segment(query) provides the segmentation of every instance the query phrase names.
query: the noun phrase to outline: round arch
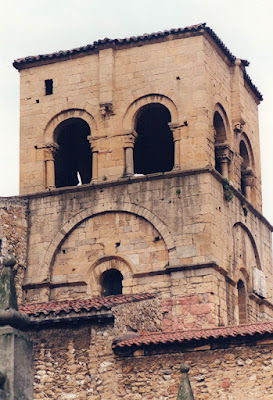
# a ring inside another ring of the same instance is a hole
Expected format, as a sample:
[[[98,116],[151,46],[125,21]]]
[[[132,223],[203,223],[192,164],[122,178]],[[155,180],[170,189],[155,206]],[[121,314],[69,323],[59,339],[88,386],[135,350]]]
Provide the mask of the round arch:
[[[128,132],[133,132],[135,127],[135,117],[138,111],[143,107],[150,104],[160,104],[166,107],[169,111],[171,115],[171,123],[173,124],[178,123],[179,119],[178,112],[177,108],[174,102],[168,97],[164,95],[158,94],[149,94],[139,98],[132,103],[130,105],[127,109],[124,115],[123,120],[123,131],[127,133]]]
[[[252,290],[251,282],[249,274],[245,267],[241,267],[237,272],[236,270],[234,281],[237,282],[240,280],[243,282],[248,293],[249,291],[249,294]]]
[[[96,215],[108,212],[127,212],[141,217],[147,220],[159,233],[162,237],[165,243],[169,256],[170,262],[176,258],[176,248],[172,237],[167,227],[157,216],[147,209],[138,205],[133,205],[130,203],[112,203],[102,203],[96,206],[83,210],[66,222],[55,236],[49,245],[40,267],[39,274],[41,281],[45,282],[51,280],[51,273],[54,260],[59,248],[70,233],[83,221]]]
[[[239,149],[238,150],[239,155],[240,153],[240,144],[243,140],[244,145],[245,145],[247,150],[250,163],[249,168],[250,166],[253,170],[255,167],[255,163],[254,156],[250,140],[249,139],[245,132],[242,132],[242,133],[238,142]]]
[[[246,233],[249,238],[254,252],[255,258],[257,264],[257,268],[262,271],[260,259],[258,251],[255,240],[254,240],[253,236],[247,226],[240,222],[238,222],[233,225],[233,232],[235,227],[240,226]],[[234,246],[235,246],[234,234],[233,234]],[[244,271],[242,269],[242,268],[240,270]]]
[[[135,270],[134,266],[126,257],[117,255],[109,255],[100,258],[93,263],[88,270],[85,275],[85,280],[87,283],[87,290],[89,290],[91,295],[91,287],[93,294],[100,295],[101,289],[101,276],[107,271],[112,270],[116,270],[120,272],[123,278],[123,284],[127,285],[125,280],[130,279],[130,281],[135,273]]]
[[[94,117],[84,109],[73,108],[71,109],[64,110],[58,113],[50,119],[45,128],[44,133],[44,140],[45,144],[51,143],[55,142],[54,133],[57,126],[66,120],[74,118],[81,119],[86,122],[89,126],[91,131],[92,136],[97,136],[97,126]]]
[[[225,130],[226,136],[226,140],[230,142],[231,136],[231,131],[230,126],[229,119],[225,110],[223,106],[218,101],[215,106],[213,111],[212,120],[213,122],[215,114],[218,113],[222,119]]]

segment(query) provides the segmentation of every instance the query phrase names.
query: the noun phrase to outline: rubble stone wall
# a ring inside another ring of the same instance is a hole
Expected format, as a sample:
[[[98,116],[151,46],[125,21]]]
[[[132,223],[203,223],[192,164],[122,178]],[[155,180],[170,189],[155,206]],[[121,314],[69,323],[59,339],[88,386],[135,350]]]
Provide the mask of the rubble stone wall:
[[[167,355],[163,349],[144,357],[142,351],[137,351],[135,357],[121,358],[115,355],[110,346],[115,336],[111,325],[100,326],[96,325],[90,326],[85,326],[74,326],[64,329],[47,329],[32,333],[35,351],[35,369],[34,400],[38,399],[113,400],[121,399],[128,400],[173,400],[177,398],[178,387],[181,375],[179,369],[181,362],[187,362],[191,368],[189,374],[194,395],[196,400],[214,399],[219,400],[234,400],[238,399],[247,400],[270,400],[273,395],[272,374],[273,352],[272,343],[253,346],[245,346],[239,343],[235,346],[211,350],[207,345],[188,351],[182,347],[171,350]]]

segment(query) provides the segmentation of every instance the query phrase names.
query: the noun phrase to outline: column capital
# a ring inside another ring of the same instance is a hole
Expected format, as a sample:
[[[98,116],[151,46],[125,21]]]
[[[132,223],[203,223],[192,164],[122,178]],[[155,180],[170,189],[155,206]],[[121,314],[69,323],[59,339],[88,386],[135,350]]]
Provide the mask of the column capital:
[[[124,136],[124,148],[133,148],[134,146],[137,135],[137,133],[134,129],[133,131],[125,132],[123,136]]]
[[[42,147],[39,148],[42,148],[44,151],[44,155],[45,161],[55,160],[54,159],[56,153],[60,148],[60,146],[58,144],[53,142],[54,143],[50,143],[46,144]]]
[[[99,138],[94,136],[89,135],[87,138],[89,142],[93,153],[98,152],[98,142]]]
[[[173,136],[173,140],[176,141],[180,140],[181,138],[181,128],[189,126],[187,121],[185,121],[181,124],[177,122],[171,122],[167,124],[172,132]]]
[[[216,155],[217,159],[221,162],[231,162],[231,161],[233,157],[233,153],[230,147],[227,143],[222,143],[220,144],[215,144]]]
[[[249,167],[246,169],[242,170],[242,177],[244,180],[245,185],[251,187],[253,184],[255,176],[251,168]]]

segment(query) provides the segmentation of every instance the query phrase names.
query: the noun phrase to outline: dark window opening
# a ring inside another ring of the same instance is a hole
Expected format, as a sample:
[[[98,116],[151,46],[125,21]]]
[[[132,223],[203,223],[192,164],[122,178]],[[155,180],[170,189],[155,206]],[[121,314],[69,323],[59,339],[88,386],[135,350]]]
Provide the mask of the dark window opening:
[[[104,272],[101,277],[102,295],[104,296],[117,295],[122,294],[122,283],[123,277],[119,270],[113,269],[111,269]]]
[[[77,185],[90,183],[92,176],[92,153],[89,142],[87,137],[90,135],[90,129],[87,123],[81,119],[77,118],[71,118],[61,123],[55,130],[55,137],[59,147],[55,157],[55,183],[56,187],[76,186]]]
[[[53,94],[53,79],[47,79],[49,80],[45,80],[45,95],[49,95]]]
[[[238,304],[239,320],[239,324],[243,324],[247,323],[247,314],[246,295],[246,291],[245,286],[242,280],[239,280],[237,284],[238,296]]]
[[[217,145],[219,145],[223,144],[226,140],[226,131],[225,127],[224,122],[219,112],[216,111],[214,115],[213,123],[215,131],[215,169],[220,173],[222,173],[221,164],[217,149]]]
[[[171,116],[169,110],[165,107],[159,104],[152,104],[143,107],[139,112],[136,120],[136,124],[135,128],[137,133],[137,137],[134,149],[134,173],[145,174],[169,171],[173,169],[174,165],[174,147],[173,136],[168,124],[171,120]]]
[[[246,195],[246,187],[245,176],[247,169],[249,166],[249,157],[246,145],[244,141],[242,140],[240,143],[240,156],[242,157],[241,172],[241,191],[244,196]]]

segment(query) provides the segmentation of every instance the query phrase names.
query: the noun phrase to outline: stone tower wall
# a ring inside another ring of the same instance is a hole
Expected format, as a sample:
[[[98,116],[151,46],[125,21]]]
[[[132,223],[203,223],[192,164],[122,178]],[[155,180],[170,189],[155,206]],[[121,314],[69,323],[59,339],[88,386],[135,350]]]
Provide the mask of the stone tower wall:
[[[244,133],[248,136],[253,152],[253,171],[255,175],[251,201],[261,211],[259,141],[257,107],[258,100],[250,90],[243,76],[243,69],[238,65],[232,65],[223,53],[207,35],[195,35],[188,37],[178,36],[171,40],[153,40],[142,46],[131,45],[112,48],[104,48],[84,56],[32,67],[21,70],[21,103],[20,188],[21,194],[43,191],[47,187],[46,172],[47,149],[56,139],[55,128],[63,121],[69,118],[82,118],[88,123],[91,130],[91,150],[98,153],[98,180],[113,180],[121,178],[125,171],[124,149],[128,146],[128,135],[134,131],[136,113],[143,106],[150,103],[161,103],[170,110],[172,128],[178,142],[175,151],[180,153],[175,166],[183,170],[214,165],[214,138],[213,117],[216,105],[223,108],[226,121],[228,144],[231,150],[232,158],[229,168],[229,177],[237,188],[240,187],[240,160],[238,156],[240,139]],[[53,79],[53,94],[46,97],[44,85],[46,79]],[[241,132],[233,133],[234,126],[239,123]],[[183,126],[186,120],[188,126]]]

